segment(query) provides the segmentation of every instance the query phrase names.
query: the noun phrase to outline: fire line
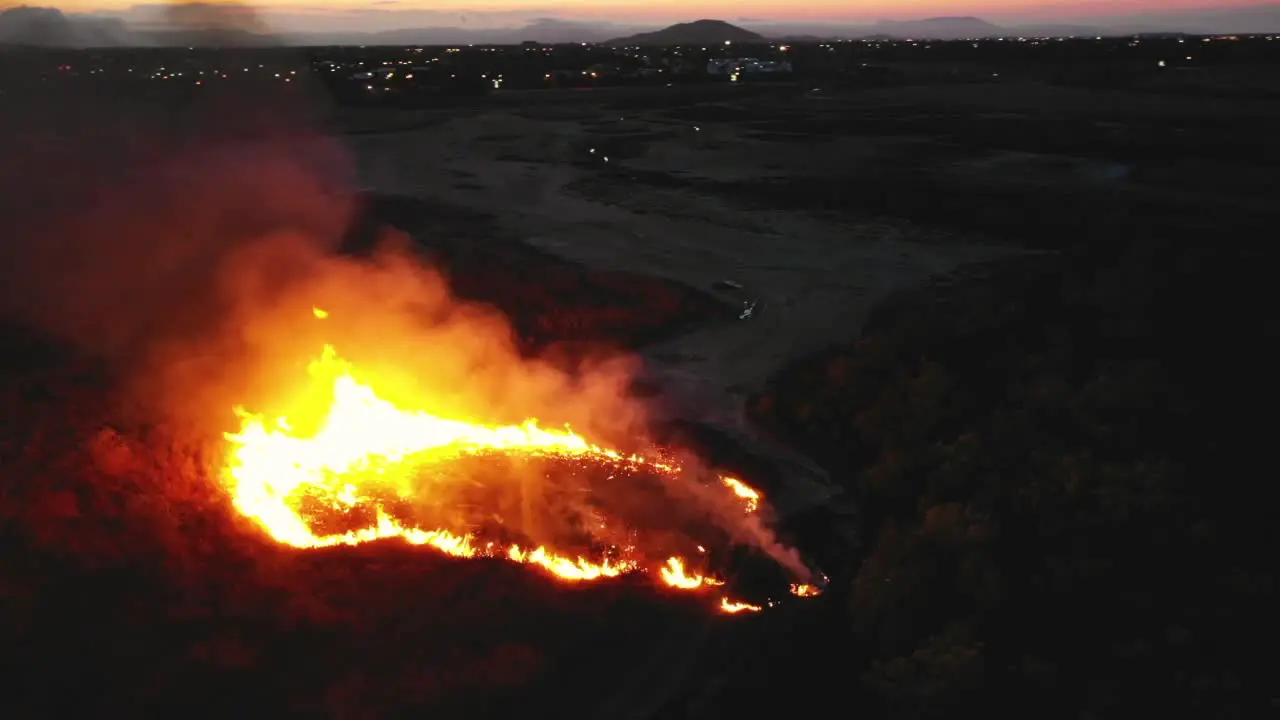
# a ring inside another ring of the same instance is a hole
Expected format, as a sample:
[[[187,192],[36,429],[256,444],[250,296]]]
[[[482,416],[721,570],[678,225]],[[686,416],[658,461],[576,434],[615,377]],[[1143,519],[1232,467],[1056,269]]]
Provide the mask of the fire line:
[[[370,385],[357,381],[352,366],[329,344],[308,369],[312,386],[324,392],[328,404],[318,409],[314,431],[299,433],[289,418],[270,419],[237,407],[240,429],[224,435],[230,446],[223,478],[237,511],[256,522],[277,542],[300,548],[317,548],[395,538],[460,558],[493,557],[538,567],[563,581],[582,582],[644,571],[665,587],[699,593],[724,584],[721,579],[692,570],[688,559],[672,556],[658,567],[645,567],[625,549],[614,556],[597,560],[560,553],[548,547],[505,546],[448,530],[413,527],[392,516],[371,490],[393,490],[403,497],[409,493],[404,466],[425,460],[442,461],[488,451],[522,457],[582,460],[639,468],[668,475],[681,472],[675,465],[594,445],[568,428],[562,430],[541,428],[534,419],[518,425],[498,426],[442,417],[422,410],[405,410],[380,397]],[[340,511],[360,510],[370,519],[362,527],[338,533],[316,532],[300,508],[299,499],[306,495]],[[742,502],[745,513],[758,510],[761,494],[737,478],[721,476],[719,482]],[[718,608],[725,613],[757,612],[761,608],[722,597]],[[817,594],[816,587],[793,585],[791,594],[802,597]],[[316,306],[313,316],[324,320],[329,314]]]

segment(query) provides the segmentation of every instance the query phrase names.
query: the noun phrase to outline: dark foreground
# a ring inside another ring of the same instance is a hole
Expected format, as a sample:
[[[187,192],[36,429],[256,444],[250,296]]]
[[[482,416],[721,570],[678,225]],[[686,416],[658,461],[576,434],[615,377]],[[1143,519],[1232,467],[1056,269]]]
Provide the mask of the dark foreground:
[[[394,544],[312,553],[282,551],[234,520],[197,455],[162,428],[127,427],[115,422],[109,377],[35,338],[11,331],[13,354],[4,381],[3,616],[5,692],[18,717],[48,717],[88,705],[113,713],[216,716],[253,711],[368,717],[428,712],[447,717],[507,717],[535,703],[567,716],[592,714],[616,696],[653,699],[664,716],[707,717],[759,711],[817,712],[840,696],[869,712],[896,717],[950,717],[956,712],[1016,710],[1060,717],[1194,710],[1198,716],[1253,717],[1274,705],[1265,657],[1275,587],[1263,482],[1267,433],[1241,406],[1274,390],[1273,359],[1223,321],[1263,302],[1267,266],[1173,234],[1120,248],[1088,247],[975,267],[894,298],[877,311],[857,341],[822,353],[781,374],[748,408],[756,420],[846,480],[863,505],[865,554],[857,568],[836,568],[827,598],[752,619],[711,617],[702,603],[663,596],[640,582],[570,588],[507,563],[454,561]],[[668,323],[718,317],[715,302],[633,280],[638,293],[667,293]],[[706,643],[672,698],[671,673],[654,670],[652,656],[682,658],[685,645],[658,636]],[[601,340],[613,332],[596,292],[591,319],[579,319],[567,340]],[[564,271],[563,292],[598,281]],[[1273,333],[1271,320],[1259,319],[1256,335]]]
[[[1260,301],[1266,273],[1222,252],[1163,243],[1128,259],[1038,258],[981,268],[885,306],[857,342],[823,354],[785,373],[750,408],[755,416],[850,482],[865,516],[866,555],[843,594],[842,636],[827,643],[846,649],[841,673],[865,707],[893,717],[951,717],[954,713],[1016,711],[1063,718],[1189,712],[1198,716],[1259,717],[1276,703],[1269,665],[1252,659],[1266,653],[1276,588],[1269,550],[1275,539],[1257,468],[1266,467],[1267,433],[1244,408],[1251,398],[1272,397],[1274,359],[1221,321]],[[1150,277],[1156,262],[1189,268]],[[1275,332],[1264,322],[1255,333]]]

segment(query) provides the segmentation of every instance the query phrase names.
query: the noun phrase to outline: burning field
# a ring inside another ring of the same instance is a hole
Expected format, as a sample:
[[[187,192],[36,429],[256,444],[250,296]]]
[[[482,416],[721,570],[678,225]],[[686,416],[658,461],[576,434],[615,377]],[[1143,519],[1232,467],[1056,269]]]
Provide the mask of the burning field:
[[[1,513],[6,559],[0,578],[4,676],[17,716],[57,715],[87,701],[104,711],[142,713],[306,712],[353,718],[428,711],[454,716],[504,716],[518,705],[576,694],[585,713],[665,638],[695,638],[706,622],[725,622],[819,593],[824,578],[773,535],[768,497],[747,478],[723,473],[687,450],[653,442],[644,402],[629,394],[637,360],[617,348],[536,351],[495,307],[456,297],[445,271],[422,257],[415,238],[389,229],[361,256],[340,252],[357,203],[314,162],[326,143],[308,138],[254,148],[201,145],[89,192],[74,212],[32,216],[6,251],[3,305],[13,346],[0,387],[5,414]],[[742,577],[742,558],[766,559],[784,580],[770,586]],[[529,293],[540,291],[532,267]]]
[[[269,419],[237,407],[241,430],[226,434],[231,454],[223,475],[235,509],[258,523],[275,541],[298,548],[354,545],[392,537],[460,558],[493,557],[529,565],[567,582],[592,581],[640,571],[671,588],[696,592],[725,585],[708,570],[714,556],[700,538],[721,553],[735,541],[734,526],[746,521],[716,515],[733,497],[748,517],[759,511],[760,493],[735,477],[709,475],[713,483],[700,487],[675,460],[654,449],[649,457],[594,445],[570,429],[543,429],[534,418],[517,425],[496,425],[450,418],[397,405],[378,394],[378,378],[367,378],[330,345],[307,367],[310,381],[286,414]],[[723,612],[759,611],[761,607],[720,595],[718,607]],[[802,580],[812,574],[792,556],[780,556]],[[812,584],[796,582],[793,595],[817,594]],[[634,508],[647,508],[651,517],[626,520]],[[328,312],[318,307],[311,311],[318,320],[328,320]],[[430,406],[429,398],[411,407]]]

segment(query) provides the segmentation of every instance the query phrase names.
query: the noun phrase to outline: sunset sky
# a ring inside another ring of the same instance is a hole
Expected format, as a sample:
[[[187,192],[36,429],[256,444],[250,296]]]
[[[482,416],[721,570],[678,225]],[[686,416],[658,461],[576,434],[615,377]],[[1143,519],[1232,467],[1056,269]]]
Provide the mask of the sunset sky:
[[[1130,16],[1171,11],[1205,10],[1273,4],[1275,0],[1007,0],[809,0],[801,3],[784,0],[373,0],[365,3],[354,0],[261,0],[254,4],[268,22],[296,25],[313,18],[318,25],[329,25],[344,17],[360,25],[371,22],[403,24],[490,27],[521,25],[533,18],[606,21],[653,25],[707,18],[735,21],[753,20],[773,22],[828,20],[855,23],[938,16],[971,15],[998,22],[1070,21],[1115,16]],[[134,0],[65,0],[47,3],[68,12],[111,13],[137,20],[155,12],[156,5],[140,5]],[[0,0],[0,6],[23,3]],[[28,0],[25,4],[42,5],[38,0]]]

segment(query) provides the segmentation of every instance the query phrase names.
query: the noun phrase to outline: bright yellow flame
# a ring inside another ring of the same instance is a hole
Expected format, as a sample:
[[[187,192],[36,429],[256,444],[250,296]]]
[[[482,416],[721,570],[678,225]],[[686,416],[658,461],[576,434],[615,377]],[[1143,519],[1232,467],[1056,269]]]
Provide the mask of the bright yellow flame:
[[[792,584],[790,587],[790,593],[797,597],[815,597],[821,594],[821,590],[817,586],[806,584]]]
[[[235,408],[242,424],[238,432],[225,434],[231,446],[224,476],[236,510],[257,522],[276,541],[299,548],[351,545],[387,538],[400,538],[411,544],[429,546],[455,557],[495,557],[537,566],[564,580],[579,581],[612,577],[643,569],[635,559],[625,556],[597,561],[561,555],[548,548],[501,547],[443,529],[410,528],[389,514],[373,496],[390,489],[403,497],[409,493],[410,470],[424,462],[447,460],[470,454],[494,451],[532,457],[584,458],[643,467],[664,474],[680,473],[680,467],[594,445],[570,430],[547,430],[531,419],[519,425],[494,426],[440,417],[425,411],[400,409],[354,377],[351,365],[339,357],[332,346],[326,346],[321,356],[308,367],[313,385],[327,394],[313,430],[302,434],[286,416],[273,420]],[[303,498],[311,498],[343,510],[362,507],[374,510],[367,526],[341,533],[317,534],[300,509]],[[693,590],[723,584],[719,579],[687,571],[687,561],[672,556],[652,575],[671,588]],[[722,483],[747,502],[748,510],[755,511],[760,495],[737,479],[724,477]],[[722,605],[726,612],[738,612],[750,606]],[[325,312],[315,308],[317,318]]]
[[[758,612],[762,610],[761,606],[752,605],[744,602],[736,602],[732,601],[727,598],[721,598],[720,610],[727,613],[734,614],[744,612]]]
[[[314,316],[318,319],[324,319],[329,316],[328,312],[318,307],[313,307],[312,312]]]
[[[759,502],[761,497],[758,491],[745,484],[741,480],[728,476],[722,476],[721,480],[723,484],[735,493],[738,497],[743,499],[747,513],[754,513],[758,508]]]
[[[711,586],[722,585],[723,582],[715,578],[698,574],[690,574],[685,570],[683,560],[672,556],[660,570],[660,576],[665,584],[675,588],[690,590],[697,589],[704,586]]]

